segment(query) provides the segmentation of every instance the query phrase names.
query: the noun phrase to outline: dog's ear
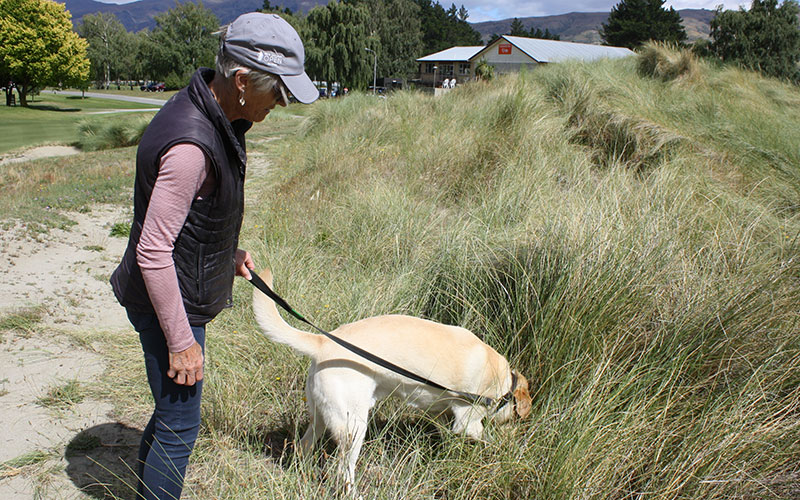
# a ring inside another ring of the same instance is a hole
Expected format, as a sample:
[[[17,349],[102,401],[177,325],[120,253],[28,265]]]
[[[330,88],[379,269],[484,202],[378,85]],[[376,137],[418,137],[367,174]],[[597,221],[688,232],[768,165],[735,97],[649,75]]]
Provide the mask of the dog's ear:
[[[519,417],[524,418],[530,414],[532,407],[532,399],[529,392],[528,380],[522,375],[516,372],[517,378],[517,386],[513,392],[513,396],[515,399],[515,405],[516,411]]]

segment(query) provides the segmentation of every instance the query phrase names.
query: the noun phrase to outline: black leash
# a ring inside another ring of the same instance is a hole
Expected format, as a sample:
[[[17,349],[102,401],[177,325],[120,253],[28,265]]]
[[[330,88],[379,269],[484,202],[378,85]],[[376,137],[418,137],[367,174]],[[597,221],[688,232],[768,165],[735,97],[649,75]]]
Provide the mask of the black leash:
[[[491,406],[496,401],[492,398],[450,389],[426,378],[411,372],[346,341],[318,327],[297,312],[281,297],[268,286],[255,272],[251,271],[251,284],[258,289],[294,317],[310,326],[320,333],[346,349],[386,369],[418,382],[440,390],[452,393],[470,402]],[[513,392],[516,386],[517,378],[512,371],[512,386],[510,391],[497,400],[497,404],[494,410],[495,413],[503,406],[513,399]]]

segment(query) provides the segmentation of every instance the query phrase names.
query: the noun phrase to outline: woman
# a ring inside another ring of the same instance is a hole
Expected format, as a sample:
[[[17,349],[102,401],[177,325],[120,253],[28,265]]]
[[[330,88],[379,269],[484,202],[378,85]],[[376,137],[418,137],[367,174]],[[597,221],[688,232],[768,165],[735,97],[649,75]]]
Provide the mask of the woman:
[[[249,279],[254,264],[248,252],[237,248],[243,213],[246,158],[244,134],[254,122],[262,121],[275,105],[288,105],[287,88],[299,102],[312,103],[319,93],[304,71],[304,47],[293,27],[275,14],[250,13],[240,16],[223,30],[215,71],[203,67],[194,74],[188,86],[171,98],[149,124],[138,147],[134,197],[134,218],[127,250],[111,279],[114,292],[140,336],[149,384],[155,401],[155,410],[143,433],[139,456],[139,494],[146,499],[179,499],[185,471],[199,429],[204,355],[205,325],[230,303],[234,274]]]

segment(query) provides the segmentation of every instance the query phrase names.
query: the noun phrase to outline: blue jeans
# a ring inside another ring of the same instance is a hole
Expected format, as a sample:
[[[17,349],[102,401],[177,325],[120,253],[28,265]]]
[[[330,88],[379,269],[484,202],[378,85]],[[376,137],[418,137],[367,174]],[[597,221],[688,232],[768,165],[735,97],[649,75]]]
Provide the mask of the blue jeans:
[[[176,500],[180,498],[186,469],[200,426],[200,408],[202,388],[202,380],[191,386],[177,385],[167,374],[169,363],[169,354],[164,333],[155,314],[128,312],[129,320],[139,334],[144,354],[147,377],[155,403],[155,409],[143,433],[139,453],[137,498],[149,500]],[[196,340],[204,349],[205,326],[192,326],[192,330]]]

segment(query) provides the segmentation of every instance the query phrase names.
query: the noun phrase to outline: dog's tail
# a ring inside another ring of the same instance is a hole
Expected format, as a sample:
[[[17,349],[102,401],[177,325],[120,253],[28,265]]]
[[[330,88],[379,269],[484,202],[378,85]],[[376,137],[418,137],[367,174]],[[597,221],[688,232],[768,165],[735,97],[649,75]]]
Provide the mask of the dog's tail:
[[[325,340],[322,336],[294,328],[283,320],[278,311],[275,302],[255,287],[253,293],[253,308],[256,320],[263,333],[273,341],[287,345],[302,354],[315,358]],[[258,274],[271,288],[273,281],[271,270],[267,269]]]

